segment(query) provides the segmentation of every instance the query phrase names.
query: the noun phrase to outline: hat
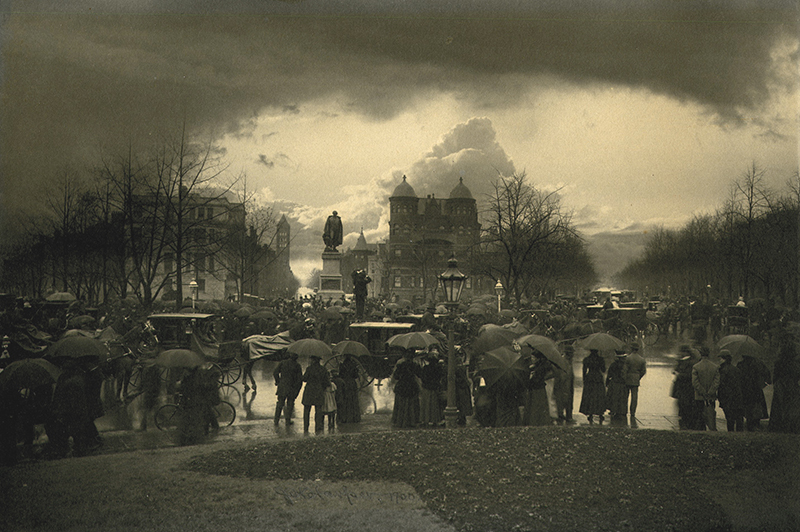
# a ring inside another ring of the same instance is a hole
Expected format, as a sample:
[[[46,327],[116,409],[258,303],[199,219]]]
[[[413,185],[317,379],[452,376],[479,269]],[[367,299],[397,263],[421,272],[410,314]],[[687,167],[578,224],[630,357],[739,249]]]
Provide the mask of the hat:
[[[732,360],[732,356],[729,350],[725,349],[724,349],[719,352],[719,357],[726,360],[730,361]]]
[[[321,360],[322,358],[321,356],[314,354],[313,354],[309,356],[310,359],[314,359]]]
[[[629,348],[629,351],[632,352],[638,352],[639,350],[639,345],[636,343],[632,343]]]
[[[617,358],[623,358],[627,356],[627,352],[626,354],[625,351],[618,350],[614,352]]]

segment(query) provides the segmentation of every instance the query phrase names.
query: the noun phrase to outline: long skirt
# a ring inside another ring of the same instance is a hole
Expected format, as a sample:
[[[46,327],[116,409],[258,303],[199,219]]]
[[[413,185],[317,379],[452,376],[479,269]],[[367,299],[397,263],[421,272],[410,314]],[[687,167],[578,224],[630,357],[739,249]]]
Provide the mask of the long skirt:
[[[392,419],[392,424],[396,427],[402,428],[415,427],[419,424],[420,414],[420,409],[419,394],[411,396],[403,396],[395,395]]]
[[[600,382],[587,381],[589,382],[584,382],[583,389],[579,411],[585,415],[603,415],[606,410],[606,392],[604,384]]]
[[[625,417],[627,414],[627,387],[624,383],[617,383],[613,382],[608,385],[607,394],[607,404],[609,412],[612,418],[617,417]]]
[[[528,391],[523,413],[522,424],[529,426],[541,426],[553,424],[550,414],[548,397],[545,387],[538,389],[532,389]]]
[[[357,381],[354,379],[344,379],[344,384],[342,392],[343,399],[343,403],[338,413],[339,423],[357,423],[361,421],[361,409],[359,399],[359,393]]]
[[[430,390],[422,387],[420,394],[420,421],[423,426],[431,424],[438,425],[443,419],[439,398],[439,394],[438,390]]]

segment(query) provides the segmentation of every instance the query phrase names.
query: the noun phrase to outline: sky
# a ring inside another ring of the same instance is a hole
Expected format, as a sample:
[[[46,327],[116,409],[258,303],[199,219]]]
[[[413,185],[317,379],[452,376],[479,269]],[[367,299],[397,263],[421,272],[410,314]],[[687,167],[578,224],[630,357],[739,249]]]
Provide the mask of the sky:
[[[221,149],[231,177],[246,175],[247,187],[293,223],[292,268],[301,280],[321,264],[321,229],[329,212],[337,209],[345,226],[345,248],[353,246],[361,229],[370,243],[388,235],[388,197],[405,174],[419,196],[446,197],[461,177],[480,203],[498,176],[524,171],[535,187],[558,191],[577,228],[589,239],[611,234],[645,234],[655,226],[678,227],[698,214],[711,213],[729,197],[731,183],[756,162],[769,186],[779,190],[798,168],[799,60],[798,4],[788,1],[621,2],[552,1],[443,2],[311,1],[61,1],[0,2],[2,31],[0,75],[0,230],[11,236],[17,221],[39,211],[56,178],[66,168],[86,168],[131,146],[141,150],[185,125],[193,136],[214,141]]]

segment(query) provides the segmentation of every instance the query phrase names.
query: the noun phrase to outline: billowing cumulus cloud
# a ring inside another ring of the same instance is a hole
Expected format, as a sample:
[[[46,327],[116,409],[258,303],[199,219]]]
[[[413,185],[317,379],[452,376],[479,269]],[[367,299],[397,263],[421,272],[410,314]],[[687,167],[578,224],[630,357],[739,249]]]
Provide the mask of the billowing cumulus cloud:
[[[347,187],[346,194],[348,201],[342,204],[332,204],[321,208],[305,206],[290,202],[280,201],[273,204],[277,212],[285,213],[292,224],[292,263],[306,274],[310,273],[309,267],[319,266],[322,248],[321,234],[327,217],[334,209],[341,215],[344,228],[343,249],[353,248],[362,229],[369,244],[378,242],[388,237],[389,198],[404,174],[419,198],[431,195],[446,199],[462,177],[476,200],[481,201],[490,188],[490,180],[484,176],[511,175],[516,169],[496,138],[496,133],[490,120],[486,118],[473,118],[464,123],[458,124],[442,136],[439,142],[405,169],[393,169],[363,185]]]

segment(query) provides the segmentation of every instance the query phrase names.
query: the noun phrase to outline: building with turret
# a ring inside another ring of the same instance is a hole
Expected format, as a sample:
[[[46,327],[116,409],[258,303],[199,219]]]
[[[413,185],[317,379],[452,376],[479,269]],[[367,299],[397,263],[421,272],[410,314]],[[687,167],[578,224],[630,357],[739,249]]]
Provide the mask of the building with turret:
[[[382,269],[380,293],[393,299],[410,301],[418,306],[437,297],[438,275],[447,268],[447,261],[451,254],[455,254],[461,271],[469,276],[463,295],[481,292],[483,282],[472,270],[473,257],[478,253],[481,226],[478,220],[477,203],[461,177],[446,199],[436,198],[434,194],[419,198],[405,176],[389,198],[390,206],[389,237],[385,247],[380,248]]]

